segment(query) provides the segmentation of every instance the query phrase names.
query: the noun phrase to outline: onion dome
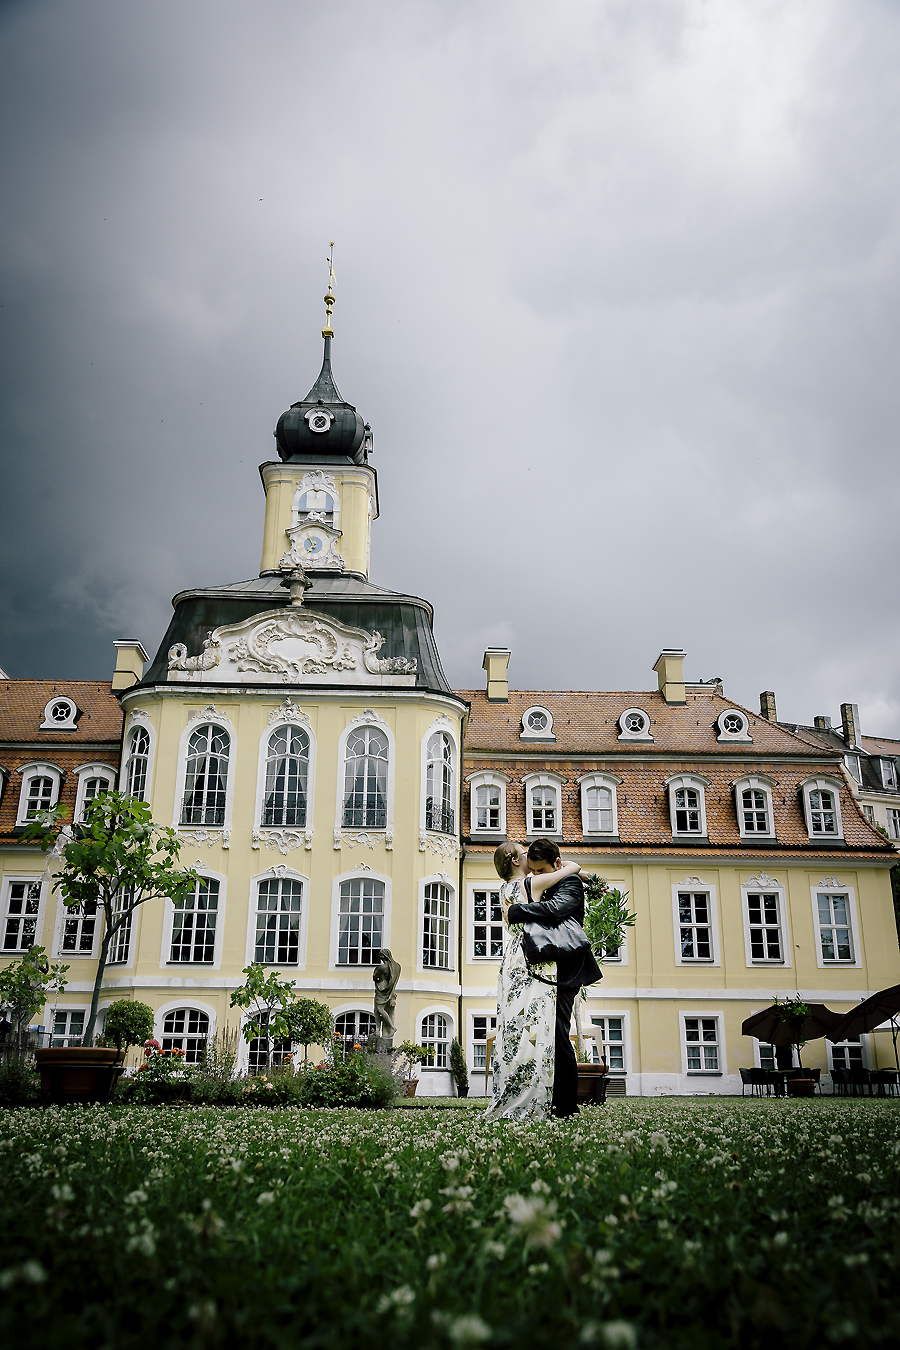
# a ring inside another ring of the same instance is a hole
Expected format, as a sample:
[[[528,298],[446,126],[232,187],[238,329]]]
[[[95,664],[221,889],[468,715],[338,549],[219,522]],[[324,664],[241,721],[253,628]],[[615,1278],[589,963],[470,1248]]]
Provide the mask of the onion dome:
[[[280,417],[274,434],[280,458],[284,461],[297,461],[309,457],[320,458],[350,459],[357,463],[365,463],[370,445],[369,429],[356,409],[343,399],[335,384],[331,366],[331,333],[327,328],[324,332],[324,359],[318,378],[304,399],[294,404]]]

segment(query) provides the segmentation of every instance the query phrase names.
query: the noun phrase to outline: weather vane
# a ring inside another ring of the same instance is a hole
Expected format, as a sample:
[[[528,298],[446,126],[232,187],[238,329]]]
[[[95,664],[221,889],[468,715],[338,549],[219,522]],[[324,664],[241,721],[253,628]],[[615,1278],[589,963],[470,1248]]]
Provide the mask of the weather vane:
[[[321,331],[324,338],[333,338],[334,334],[332,326],[332,308],[335,302],[333,288],[336,278],[333,266],[333,257],[334,241],[330,241],[330,251],[327,259],[329,268],[328,290],[324,299],[326,310],[326,327]]]

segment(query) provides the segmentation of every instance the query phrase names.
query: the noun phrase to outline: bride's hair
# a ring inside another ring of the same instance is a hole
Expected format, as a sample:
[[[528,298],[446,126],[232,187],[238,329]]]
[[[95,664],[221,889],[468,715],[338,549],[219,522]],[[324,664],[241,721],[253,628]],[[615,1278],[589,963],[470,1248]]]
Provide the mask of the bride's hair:
[[[514,871],[518,863],[520,849],[519,845],[512,841],[508,841],[497,848],[494,854],[494,865],[499,876],[505,881],[511,880]]]

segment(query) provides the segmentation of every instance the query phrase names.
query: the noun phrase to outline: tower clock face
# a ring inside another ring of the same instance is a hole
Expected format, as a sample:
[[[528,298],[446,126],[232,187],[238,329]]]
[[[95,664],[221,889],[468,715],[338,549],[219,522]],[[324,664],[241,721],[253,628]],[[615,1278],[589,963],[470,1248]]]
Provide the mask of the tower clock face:
[[[329,552],[330,538],[325,531],[315,526],[309,526],[303,532],[297,541],[297,545],[304,558],[312,562],[325,556]]]
[[[334,414],[326,409],[317,407],[307,411],[304,415],[310,429],[314,433],[321,434],[328,431],[334,419]]]

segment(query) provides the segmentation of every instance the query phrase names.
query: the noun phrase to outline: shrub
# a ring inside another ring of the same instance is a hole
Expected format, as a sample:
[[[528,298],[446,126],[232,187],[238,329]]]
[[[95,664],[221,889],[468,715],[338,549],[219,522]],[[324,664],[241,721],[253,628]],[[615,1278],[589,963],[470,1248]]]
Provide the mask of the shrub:
[[[0,1064],[0,1107],[21,1106],[33,1106],[40,1103],[40,1078],[34,1065],[23,1062],[11,1061]]]
[[[398,1097],[397,1081],[387,1064],[374,1057],[357,1053],[333,1064],[302,1068],[294,1081],[299,1085],[299,1102],[305,1106],[386,1107]]]
[[[107,1010],[101,1043],[114,1046],[119,1050],[146,1043],[153,1035],[154,1019],[152,1009],[146,1004],[126,999],[120,999],[112,1003]]]

